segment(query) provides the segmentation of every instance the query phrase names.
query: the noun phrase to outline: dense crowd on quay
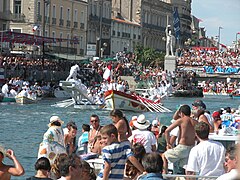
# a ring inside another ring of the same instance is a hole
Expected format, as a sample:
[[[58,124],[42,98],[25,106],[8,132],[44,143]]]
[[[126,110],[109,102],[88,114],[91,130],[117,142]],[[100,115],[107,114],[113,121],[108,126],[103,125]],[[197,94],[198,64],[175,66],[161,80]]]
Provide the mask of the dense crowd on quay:
[[[82,124],[81,128],[77,127],[76,123],[72,121],[65,123],[59,116],[52,116],[49,121],[48,127],[39,146],[38,158],[35,165],[36,174],[27,179],[52,179],[69,180],[81,179],[85,180],[100,179],[137,179],[141,180],[148,179],[164,179],[169,172],[168,164],[173,163],[172,173],[184,175],[218,176],[218,180],[225,179],[235,179],[237,175],[237,161],[236,145],[225,147],[220,143],[209,139],[209,134],[213,133],[221,135],[227,134],[236,135],[240,120],[240,110],[235,107],[226,107],[210,113],[203,101],[196,99],[191,106],[181,104],[173,116],[172,124],[168,127],[162,124],[156,119],[148,121],[143,114],[131,117],[127,117],[118,109],[111,111],[109,115],[113,124],[101,125],[101,120],[98,115],[94,114],[89,117],[89,124]],[[78,75],[83,83],[87,86],[89,95],[101,94],[110,89],[126,92],[130,89],[127,81],[121,79],[122,75],[134,76],[136,81],[149,81],[154,95],[163,94],[172,87],[186,88],[189,84],[198,84],[195,80],[196,76],[195,72],[170,72],[164,71],[159,67],[144,67],[130,59],[123,62],[93,62],[86,64],[78,64],[79,70]],[[50,81],[38,81],[32,76],[27,80],[26,70],[55,71],[62,71],[69,70],[73,64],[58,63],[47,59],[44,65],[38,60],[28,60],[16,57],[1,57],[1,67],[8,71],[23,70],[22,77],[12,75],[2,87],[2,92],[7,95],[22,92],[22,90],[42,93],[43,89],[49,89],[58,85]],[[193,64],[197,59],[208,64],[218,64],[219,59],[225,65],[229,65],[228,61],[235,61],[231,65],[238,65],[239,52],[231,53],[210,52],[189,50],[190,51],[181,50],[178,65],[205,65],[203,64]],[[12,176],[20,176],[24,175],[24,169],[12,150],[6,150],[1,146],[0,151],[0,179],[8,180]],[[202,87],[218,92],[223,89],[227,91],[236,89],[239,85],[237,81],[231,82],[230,78],[224,82],[213,82],[209,81],[202,83]],[[90,156],[102,158],[103,164],[101,169],[93,169],[85,158]],[[102,80],[103,74],[110,64],[113,71],[111,81]],[[7,157],[13,161],[13,166],[4,164],[3,160]],[[81,132],[80,139],[75,137]],[[184,79],[185,84],[178,79]],[[102,103],[102,99],[95,98]]]

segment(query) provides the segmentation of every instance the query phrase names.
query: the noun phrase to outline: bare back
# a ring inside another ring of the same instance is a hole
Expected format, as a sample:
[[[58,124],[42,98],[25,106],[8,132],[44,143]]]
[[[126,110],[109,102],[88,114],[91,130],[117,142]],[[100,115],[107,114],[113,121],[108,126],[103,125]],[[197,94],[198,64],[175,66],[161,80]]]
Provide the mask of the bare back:
[[[6,165],[2,164],[0,167],[0,179],[6,180],[10,180],[11,178],[11,174],[9,173],[9,169],[13,167]]]
[[[128,140],[128,137],[131,136],[131,132],[128,132],[131,130],[129,130],[127,125],[125,121],[125,120],[122,119],[120,120],[115,124],[114,124],[118,131],[118,139],[120,142]]]
[[[188,146],[193,146],[195,143],[195,132],[194,125],[198,122],[194,122],[194,121],[191,117],[187,116],[185,116],[179,119],[180,123],[179,129],[180,131],[180,136],[179,134],[180,139],[179,140],[179,144],[185,145]]]

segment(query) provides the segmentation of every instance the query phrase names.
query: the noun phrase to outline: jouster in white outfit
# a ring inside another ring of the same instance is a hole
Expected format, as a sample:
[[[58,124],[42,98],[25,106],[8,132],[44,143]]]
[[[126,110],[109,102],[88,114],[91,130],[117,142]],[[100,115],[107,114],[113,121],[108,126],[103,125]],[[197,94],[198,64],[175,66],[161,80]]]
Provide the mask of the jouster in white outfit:
[[[210,140],[206,140],[201,142],[197,145],[191,149],[189,156],[187,167],[186,169],[187,171],[198,172],[200,176],[219,176],[223,174],[224,174],[224,167],[223,165],[225,161],[225,149],[223,145],[219,142],[214,141]]]
[[[68,81],[72,78],[75,80],[77,80],[77,74],[79,73],[77,73],[80,69],[78,65],[77,64],[73,66],[72,66],[70,70],[70,73],[66,80],[67,81]]]

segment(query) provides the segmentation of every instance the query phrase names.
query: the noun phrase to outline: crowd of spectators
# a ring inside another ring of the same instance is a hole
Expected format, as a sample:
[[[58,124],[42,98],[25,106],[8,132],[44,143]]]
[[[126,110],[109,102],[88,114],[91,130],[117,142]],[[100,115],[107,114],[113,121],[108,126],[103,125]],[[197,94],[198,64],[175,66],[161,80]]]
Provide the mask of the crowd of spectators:
[[[240,51],[238,50],[234,51],[228,50],[226,51],[210,50],[201,49],[197,50],[193,49],[189,48],[191,49],[178,49],[177,52],[178,57],[177,62],[179,66],[226,66],[240,66]]]

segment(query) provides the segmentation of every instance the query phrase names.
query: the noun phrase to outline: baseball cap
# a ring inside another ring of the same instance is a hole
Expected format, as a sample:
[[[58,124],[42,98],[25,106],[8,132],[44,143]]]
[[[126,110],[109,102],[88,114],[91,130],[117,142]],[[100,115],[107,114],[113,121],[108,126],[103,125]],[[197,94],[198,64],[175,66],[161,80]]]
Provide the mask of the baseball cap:
[[[192,105],[196,107],[203,107],[201,108],[206,109],[206,106],[204,102],[203,104],[203,101],[198,99],[194,101]]]
[[[216,111],[214,111],[212,115],[213,118],[220,118],[220,112]]]

